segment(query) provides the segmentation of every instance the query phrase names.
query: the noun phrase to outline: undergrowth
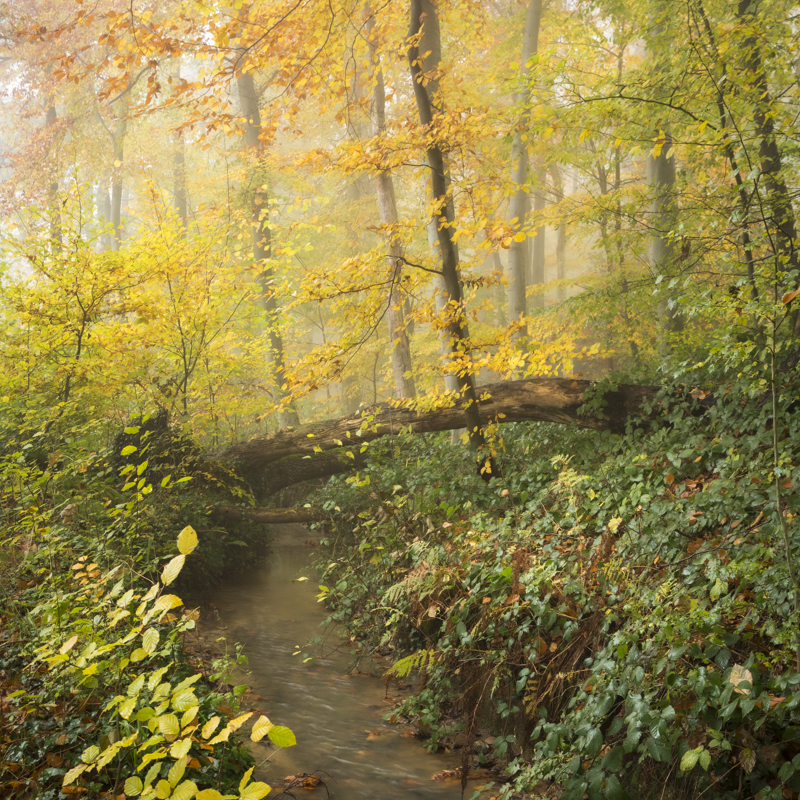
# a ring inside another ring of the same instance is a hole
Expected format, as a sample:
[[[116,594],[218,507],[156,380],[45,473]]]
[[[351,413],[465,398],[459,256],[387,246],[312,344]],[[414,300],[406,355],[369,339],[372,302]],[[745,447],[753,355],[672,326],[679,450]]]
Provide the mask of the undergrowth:
[[[230,686],[231,665],[221,663],[210,669],[182,650],[184,633],[194,627],[196,618],[170,590],[196,588],[218,578],[230,562],[236,535],[217,530],[206,509],[217,498],[247,500],[240,483],[220,470],[209,468],[191,443],[170,427],[165,415],[135,419],[104,448],[102,425],[77,413],[57,413],[43,419],[8,406],[0,413],[0,567],[0,769],[3,791],[15,797],[53,799],[70,795],[214,800],[226,796],[255,800],[269,793],[266,784],[250,781],[255,760],[236,734],[253,713],[240,707],[247,686]],[[293,744],[292,734],[261,715],[250,733],[255,741],[266,735],[278,746]]]
[[[672,388],[661,393],[662,414],[655,426],[631,425],[626,436],[534,423],[501,426],[503,477],[487,486],[468,469],[471,454],[442,435],[407,437],[383,446],[383,455],[356,476],[337,479],[322,492],[319,503],[340,510],[319,568],[331,614],[363,647],[395,651],[394,678],[417,672],[416,689],[392,715],[414,719],[431,749],[461,741],[469,745],[490,732],[494,758],[505,763],[506,794],[523,797],[546,792],[564,798],[660,797],[667,782],[673,795],[797,799],[800,788],[800,671],[796,660],[800,628],[789,566],[799,557],[800,414],[797,382],[786,381],[780,400],[779,464],[772,441],[773,406],[756,385],[706,377],[706,388]],[[782,490],[781,506],[776,503],[775,481]]]

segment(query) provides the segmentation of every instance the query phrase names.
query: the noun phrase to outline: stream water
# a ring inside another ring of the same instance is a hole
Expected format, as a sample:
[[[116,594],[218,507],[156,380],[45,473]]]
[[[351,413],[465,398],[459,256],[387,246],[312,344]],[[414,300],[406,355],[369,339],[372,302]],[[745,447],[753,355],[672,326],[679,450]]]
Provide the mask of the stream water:
[[[360,669],[375,675],[348,674],[353,660],[348,648],[335,649],[340,642],[334,632],[324,647],[324,656],[309,664],[293,654],[298,646],[319,635],[326,610],[316,600],[318,582],[311,566],[312,552],[304,543],[310,533],[298,525],[279,526],[276,542],[266,564],[225,583],[209,599],[218,612],[218,621],[207,624],[203,635],[208,639],[223,634],[230,643],[241,642],[249,659],[249,680],[253,691],[264,698],[257,703],[275,724],[291,727],[297,738],[296,746],[277,751],[265,744],[257,744],[259,760],[269,757],[258,778],[281,790],[286,776],[315,772],[327,785],[310,790],[292,788],[293,795],[314,800],[329,796],[338,800],[437,798],[441,800],[458,800],[461,796],[458,780],[432,780],[433,774],[458,767],[458,754],[428,754],[419,741],[382,718],[392,706],[385,698],[386,686],[378,676],[388,664],[360,664]],[[475,787],[472,783],[465,796],[469,797]],[[308,581],[296,581],[303,575]]]

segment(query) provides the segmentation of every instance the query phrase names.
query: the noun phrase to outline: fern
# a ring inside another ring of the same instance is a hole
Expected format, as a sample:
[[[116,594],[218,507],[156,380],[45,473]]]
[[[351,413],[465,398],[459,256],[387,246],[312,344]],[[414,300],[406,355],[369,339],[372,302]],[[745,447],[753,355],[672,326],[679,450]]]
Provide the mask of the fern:
[[[416,652],[398,661],[387,670],[386,677],[393,677],[402,678],[406,677],[414,670],[421,669],[427,665],[431,665],[435,661],[436,655],[435,651],[431,649],[424,649]]]

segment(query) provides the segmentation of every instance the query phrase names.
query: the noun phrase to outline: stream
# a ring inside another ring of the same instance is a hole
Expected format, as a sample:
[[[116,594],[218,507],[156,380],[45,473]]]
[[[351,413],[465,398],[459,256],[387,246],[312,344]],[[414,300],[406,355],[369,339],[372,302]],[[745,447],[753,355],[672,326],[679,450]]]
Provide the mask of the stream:
[[[213,642],[219,636],[225,636],[232,651],[234,641],[242,644],[249,660],[247,681],[258,698],[257,704],[274,724],[289,726],[297,737],[297,745],[279,751],[264,743],[255,746],[258,762],[270,757],[256,777],[281,791],[286,776],[308,773],[318,774],[328,788],[292,789],[293,795],[314,800],[320,798],[384,800],[422,798],[461,799],[459,779],[432,780],[433,774],[459,767],[459,754],[427,754],[421,742],[401,727],[383,720],[393,704],[385,698],[386,687],[380,676],[389,662],[381,660],[359,664],[363,673],[348,674],[353,661],[349,646],[336,648],[342,644],[334,631],[323,647],[324,657],[304,665],[302,656],[293,656],[298,647],[322,633],[321,623],[327,612],[317,601],[318,582],[312,566],[313,552],[306,543],[310,531],[295,524],[276,526],[276,538],[266,564],[236,576],[206,598],[215,607],[217,619],[203,624],[202,637]],[[471,781],[465,796],[469,799],[476,785]],[[278,797],[279,791],[273,791],[268,798]]]

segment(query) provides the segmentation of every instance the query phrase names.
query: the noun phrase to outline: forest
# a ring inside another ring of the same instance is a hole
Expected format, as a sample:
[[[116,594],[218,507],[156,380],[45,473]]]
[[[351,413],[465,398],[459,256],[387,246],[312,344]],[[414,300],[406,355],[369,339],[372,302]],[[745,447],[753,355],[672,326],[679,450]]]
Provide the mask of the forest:
[[[457,794],[487,800],[799,799],[800,773],[800,236],[794,211],[800,189],[800,5],[782,0],[0,0],[0,730],[0,797],[219,800],[303,795],[301,783],[284,788],[260,757],[296,745],[291,723],[258,706],[242,672],[246,647],[210,656],[185,645],[203,623],[194,599],[271,559],[276,526],[302,523],[322,541],[313,554],[321,614],[355,658],[383,658],[390,723],[406,725],[427,751],[454,754]],[[311,642],[298,646],[298,658],[313,662]]]

